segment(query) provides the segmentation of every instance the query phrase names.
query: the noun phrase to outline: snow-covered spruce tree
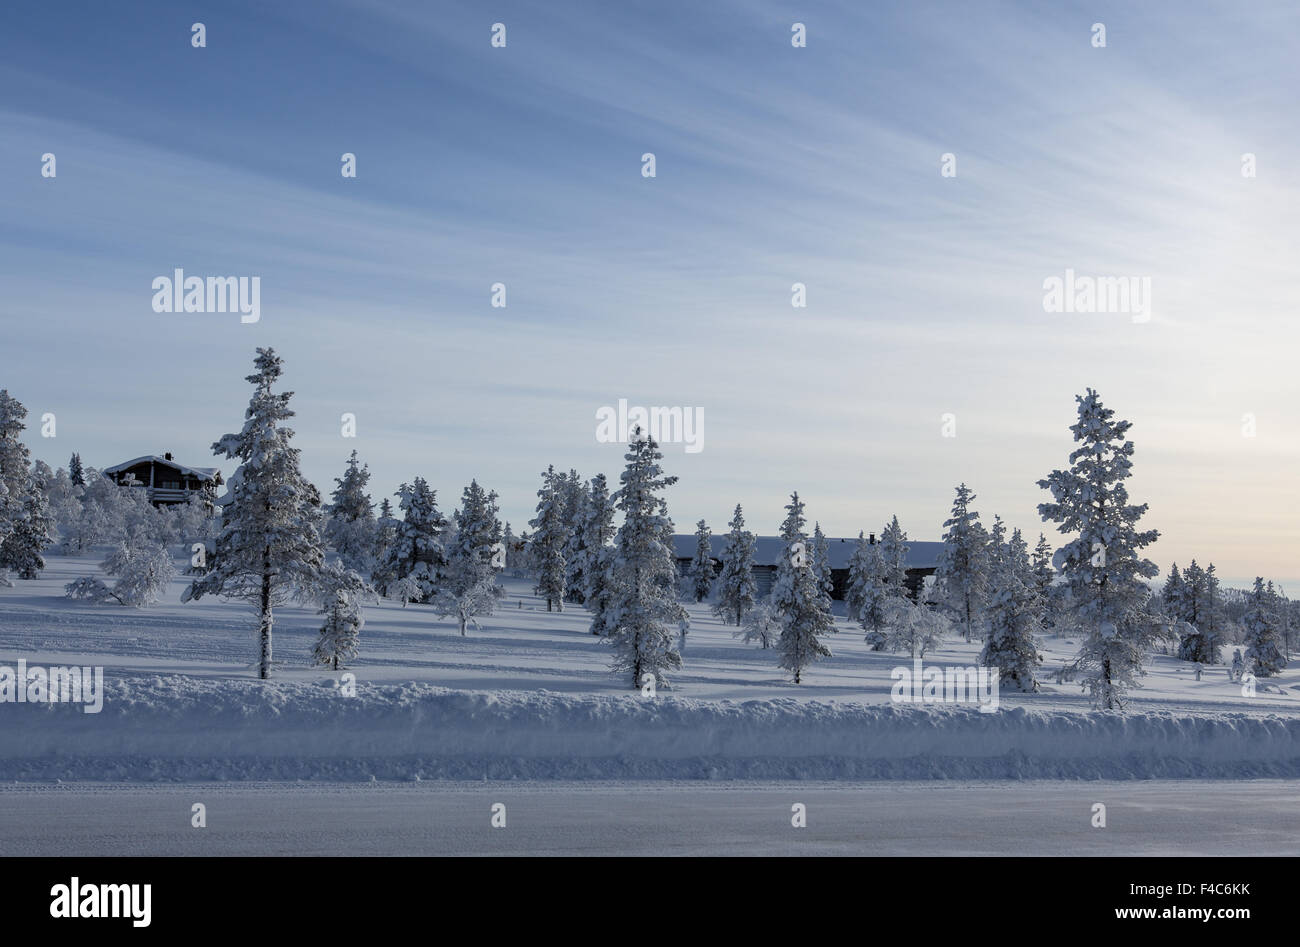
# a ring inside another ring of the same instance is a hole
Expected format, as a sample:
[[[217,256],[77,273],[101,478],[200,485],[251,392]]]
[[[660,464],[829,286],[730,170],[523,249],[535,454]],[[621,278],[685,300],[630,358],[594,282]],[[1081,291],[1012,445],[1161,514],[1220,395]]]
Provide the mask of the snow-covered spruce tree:
[[[885,584],[885,569],[879,544],[868,543],[860,575],[853,589],[857,610],[857,620],[865,632],[865,640],[876,650],[882,650],[887,644],[884,633],[888,623],[887,603],[897,597],[891,595]]]
[[[1132,423],[1114,420],[1114,411],[1104,407],[1093,388],[1078,397],[1078,420],[1070,428],[1079,447],[1069,455],[1069,470],[1056,470],[1037,484],[1051,492],[1054,502],[1039,504],[1038,511],[1044,520],[1057,523],[1059,532],[1075,537],[1055,554],[1054,564],[1066,581],[1075,620],[1087,633],[1075,665],[1085,689],[1101,709],[1121,709],[1128,689],[1138,685],[1146,650],[1164,629],[1148,604],[1151,594],[1144,581],[1158,574],[1156,565],[1139,554],[1160,536],[1157,530],[1138,531],[1137,522],[1149,507],[1130,503],[1125,481],[1131,476],[1134,445],[1126,437]]]
[[[831,612],[832,606],[834,585],[829,553],[829,547],[825,536],[820,527],[819,522],[815,522],[814,532],[812,542],[812,558],[811,563],[822,605],[825,611]]]
[[[605,475],[597,474],[589,481],[587,493],[583,506],[584,516],[581,525],[583,535],[582,552],[583,559],[582,573],[584,579],[583,600],[586,604],[601,595],[606,576],[601,553],[612,544],[617,529],[613,524],[616,511],[610,493]]]
[[[731,522],[726,544],[721,555],[721,568],[717,583],[717,595],[713,611],[720,619],[740,626],[746,614],[754,605],[758,591],[753,575],[755,536],[744,528],[743,508],[737,503]]]
[[[0,524],[0,578],[10,569],[23,579],[35,579],[45,567],[43,551],[53,543],[53,522],[48,509],[44,483],[38,481],[31,468],[29,451],[20,438],[27,412],[24,406],[4,390],[0,390]]]
[[[566,537],[564,548],[565,578],[565,601],[582,605],[585,599],[586,580],[585,570],[589,564],[589,558],[586,554],[583,526],[587,513],[588,489],[576,470],[571,470],[563,482],[564,501],[563,506]]]
[[[241,433],[227,434],[213,444],[213,453],[242,462],[228,482],[229,496],[222,509],[222,522],[211,569],[186,589],[182,601],[197,600],[208,594],[250,602],[259,614],[259,677],[267,680],[271,676],[273,609],[291,596],[300,600],[313,591],[325,560],[320,534],[320,493],[304,478],[299,467],[299,450],[289,444],[294,432],[281,424],[295,414],[288,406],[293,393],[272,391],[282,372],[282,361],[271,348],[258,348],[254,373],[246,378],[255,388]]]
[[[78,486],[85,486],[85,479],[84,470],[79,453],[74,452],[71,456],[68,471],[69,476],[73,485]]]
[[[461,507],[453,513],[457,531],[448,551],[446,562],[438,576],[438,587],[433,602],[441,617],[456,617],[460,634],[464,636],[469,622],[478,627],[477,617],[492,614],[496,603],[506,593],[497,581],[497,567],[494,554],[501,537],[501,525],[498,518],[497,493],[484,491],[474,479],[463,491]]]
[[[367,466],[360,464],[357,453],[353,450],[342,478],[335,478],[336,487],[332,494],[332,503],[327,509],[324,538],[335,549],[344,567],[369,576],[374,570],[378,528],[371,499],[366,490],[371,476]]]
[[[1044,534],[1040,533],[1038,541],[1033,552],[1032,563],[1035,581],[1044,610],[1044,628],[1054,627],[1057,607],[1054,585],[1056,572],[1052,564],[1053,551]]]
[[[779,638],[781,630],[781,623],[768,601],[765,600],[754,605],[744,614],[743,625],[740,629],[733,633],[733,637],[741,636],[746,643],[757,642],[761,648],[766,649],[773,647]]]
[[[438,571],[445,562],[443,535],[447,525],[436,504],[436,493],[422,477],[416,477],[412,484],[401,483],[396,494],[403,517],[396,529],[382,572],[385,591],[390,583],[410,577],[417,581],[420,591],[419,601],[429,601],[435,593]]]
[[[990,574],[1001,568],[1000,560],[1006,549],[1007,540],[1006,525],[999,514],[995,514],[993,524],[985,534],[986,544],[987,568]]]
[[[324,617],[319,637],[313,648],[313,663],[337,671],[356,656],[359,644],[359,638],[364,622],[356,595],[343,588],[338,588],[326,597],[318,613]]]
[[[771,592],[769,596],[773,610],[780,616],[794,604],[795,573],[798,569],[810,566],[812,553],[804,529],[806,522],[804,514],[805,505],[796,491],[791,494],[791,502],[786,505],[787,515],[781,526],[782,551],[777,561]]]
[[[675,595],[677,569],[671,544],[664,544],[666,512],[660,492],[677,482],[676,476],[665,476],[659,463],[663,456],[654,440],[642,435],[638,427],[630,442],[614,503],[625,516],[617,538],[617,552],[610,571],[609,601],[601,618],[614,651],[613,671],[629,674],[632,688],[641,687],[644,675],[653,674],[657,687],[669,686],[665,671],[681,667],[681,657],[675,645],[675,633],[686,614]]]
[[[564,555],[568,537],[568,530],[565,515],[564,490],[565,476],[556,473],[552,464],[542,475],[543,483],[537,494],[539,498],[535,518],[528,523],[534,530],[532,541],[533,560],[537,577],[535,592],[547,600],[547,611],[562,611],[566,586],[566,566]]]
[[[592,615],[590,629],[592,634],[598,636],[608,636],[614,629],[610,623],[613,618],[613,603],[616,578],[615,567],[618,557],[618,547],[612,544],[600,547],[592,563],[593,571],[588,574],[589,582],[585,605]]]
[[[1043,607],[1027,548],[1020,531],[1016,528],[1004,549],[991,580],[992,591],[989,606],[990,631],[980,657],[980,665],[999,669],[1001,683],[1024,692],[1036,692],[1038,688],[1035,672],[1042,662],[1033,637],[1041,631]]]
[[[976,495],[963,483],[957,487],[950,518],[944,522],[945,532],[935,574],[935,599],[955,616],[964,633],[966,642],[972,641],[974,627],[982,621],[988,594],[988,573],[987,536],[979,521],[979,513],[969,508]]]
[[[820,638],[835,631],[833,617],[826,606],[810,561],[794,568],[790,575],[788,587],[781,590],[785,605],[778,616],[781,630],[776,645],[779,656],[779,666],[792,672],[794,684],[801,683],[804,670],[816,659],[830,656],[830,650]]]
[[[1161,600],[1167,614],[1172,620],[1181,621],[1184,608],[1185,596],[1184,580],[1176,562],[1172,564],[1170,573],[1165,582],[1161,592]]]
[[[381,501],[376,522],[376,531],[374,555],[375,566],[371,573],[371,581],[374,587],[388,595],[388,584],[396,579],[388,571],[391,550],[396,541],[400,526],[399,521],[394,517],[390,500],[385,497]]]
[[[1194,559],[1180,576],[1175,563],[1162,591],[1162,598],[1167,615],[1175,622],[1182,623],[1184,631],[1179,642],[1178,655],[1179,659],[1206,664],[1219,664],[1221,647],[1221,606],[1219,602],[1218,581],[1212,564],[1208,570],[1202,569]]]
[[[906,532],[902,530],[896,514],[882,532],[880,546],[884,582],[887,594],[894,597],[908,597],[906,560],[909,548],[906,544],[908,538]]]
[[[712,590],[715,570],[711,552],[711,533],[704,519],[697,522],[696,539],[696,549],[690,565],[692,596],[697,603],[707,600]]]
[[[850,557],[845,595],[846,615],[850,621],[859,622],[866,599],[867,565],[871,545],[866,538],[864,532],[860,530],[853,554]]]
[[[792,672],[794,683],[801,683],[804,669],[819,657],[830,656],[830,649],[820,640],[822,635],[834,632],[834,620],[824,601],[812,564],[812,554],[805,532],[804,504],[796,492],[792,493],[790,503],[786,505],[787,515],[782,525],[783,554],[778,561],[770,601],[782,629],[776,645],[779,655],[779,665]]]
[[[1245,658],[1256,677],[1272,677],[1282,671],[1287,665],[1276,597],[1271,581],[1266,587],[1263,578],[1257,577],[1243,621],[1245,628]]]

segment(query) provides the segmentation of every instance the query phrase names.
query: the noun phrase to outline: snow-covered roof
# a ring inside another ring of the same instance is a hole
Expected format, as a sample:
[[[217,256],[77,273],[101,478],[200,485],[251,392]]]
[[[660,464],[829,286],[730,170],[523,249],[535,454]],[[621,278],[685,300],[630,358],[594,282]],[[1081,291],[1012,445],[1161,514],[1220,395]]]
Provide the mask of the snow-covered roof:
[[[185,474],[204,480],[215,480],[220,473],[219,468],[192,467],[157,455],[146,455],[100,470],[104,474],[112,474],[122,472],[143,463],[153,462],[173,468]]]
[[[907,545],[906,567],[916,569],[933,568],[937,566],[939,552],[943,546],[942,542],[909,541]],[[857,543],[857,538],[826,537],[831,569],[847,569]],[[758,536],[755,541],[754,564],[774,566],[783,552],[784,544],[780,536]],[[692,534],[676,534],[674,538],[674,554],[679,559],[693,558],[696,548],[696,537]],[[727,533],[712,535],[710,541],[711,555],[716,559],[720,559],[725,548]],[[810,553],[813,537],[809,536]]]

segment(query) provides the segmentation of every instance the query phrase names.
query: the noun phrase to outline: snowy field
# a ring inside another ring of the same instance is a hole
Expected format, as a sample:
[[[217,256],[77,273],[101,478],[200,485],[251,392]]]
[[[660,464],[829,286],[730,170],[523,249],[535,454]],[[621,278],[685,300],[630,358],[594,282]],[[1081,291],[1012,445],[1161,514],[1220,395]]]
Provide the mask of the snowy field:
[[[108,678],[173,673],[220,679],[254,677],[256,619],[246,606],[209,599],[181,605],[180,595],[189,580],[175,579],[164,604],[142,609],[74,603],[63,597],[63,585],[81,575],[95,575],[102,555],[75,557],[50,556],[43,576],[0,591],[0,662],[103,664]],[[567,606],[565,613],[548,613],[524,579],[506,577],[507,597],[495,613],[462,638],[452,619],[439,619],[427,606],[383,603],[366,607],[359,657],[350,668],[361,682],[390,683],[417,681],[455,689],[541,691],[580,695],[627,694],[627,683],[610,672],[608,646],[588,633],[589,615],[581,606]],[[776,665],[776,654],[742,642],[703,605],[688,604],[691,623],[682,670],[672,675],[673,695],[706,700],[761,700],[775,697],[874,704],[890,702],[891,669],[911,662],[901,655],[869,651],[858,628],[839,617],[839,633],[829,641],[834,657],[815,664],[797,687]],[[1143,689],[1134,693],[1130,710],[1300,715],[1300,663],[1261,686],[1254,697],[1244,697],[1223,666],[1207,669],[1198,683],[1189,663],[1156,653],[1150,661]],[[320,621],[310,609],[286,607],[276,611],[275,642],[278,681],[317,682],[337,677],[309,664]],[[1003,706],[1048,710],[1088,710],[1089,703],[1076,684],[1055,685],[1051,672],[1076,656],[1078,641],[1048,636],[1043,641],[1042,693],[1031,695],[1001,693]],[[953,636],[925,659],[928,664],[975,665],[980,647]]]
[[[285,783],[0,787],[0,854],[62,856],[155,855],[811,855],[952,856],[983,855],[1092,856],[1209,856],[1300,855],[1300,812],[1292,781],[1205,782],[1091,782],[796,784],[603,783],[595,785],[546,782],[402,784]],[[807,828],[791,827],[791,807],[806,805]],[[191,827],[193,804],[206,806],[206,828]],[[1093,805],[1106,805],[1107,826],[1092,827]],[[505,827],[491,828],[491,808],[505,805]]]
[[[589,633],[584,609],[549,614],[521,579],[506,579],[509,596],[498,611],[465,637],[426,607],[380,604],[367,608],[354,697],[341,696],[336,676],[308,664],[319,620],[310,610],[288,607],[276,612],[276,681],[255,681],[253,618],[247,607],[214,601],[180,604],[184,580],[174,581],[166,603],[142,610],[68,602],[62,584],[93,571],[97,558],[52,557],[42,578],[0,591],[0,663],[104,665],[105,709],[92,715],[74,706],[0,706],[11,725],[0,730],[0,779],[19,781],[214,781],[615,780],[1202,779],[1300,776],[1300,671],[1290,671],[1248,699],[1221,668],[1209,669],[1198,683],[1186,663],[1157,654],[1127,716],[1091,714],[1079,688],[1046,680],[1041,695],[1002,694],[1002,710],[987,715],[968,707],[903,707],[890,703],[891,669],[907,662],[897,655],[869,652],[858,630],[842,620],[831,658],[814,666],[799,687],[776,667],[775,654],[744,643],[700,606],[691,605],[692,628],[672,691],[644,700],[608,670],[608,647]],[[951,639],[925,661],[935,664],[974,665],[979,648]],[[1075,653],[1074,642],[1047,638],[1048,669]]]

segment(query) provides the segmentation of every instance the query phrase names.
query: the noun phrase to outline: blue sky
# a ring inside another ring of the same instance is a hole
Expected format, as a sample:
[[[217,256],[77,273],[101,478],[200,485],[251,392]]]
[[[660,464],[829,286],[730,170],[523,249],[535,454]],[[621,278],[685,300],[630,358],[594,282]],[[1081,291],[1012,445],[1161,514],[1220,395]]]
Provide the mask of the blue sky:
[[[1066,461],[1075,395],[1090,385],[1135,428],[1134,500],[1150,502],[1157,563],[1215,560],[1223,577],[1300,580],[1296,353],[1300,182],[1294,4],[1096,3],[377,3],[10,4],[0,14],[0,339],[0,382],[37,417],[56,413],[57,438],[29,438],[35,455],[61,465],[74,449],[92,466],[168,449],[192,465],[210,464],[210,442],[241,424],[254,346],[273,345],[285,359],[305,471],[327,492],[354,446],[372,469],[376,499],[417,474],[429,479],[448,513],[471,476],[496,489],[517,532],[531,513],[539,472],[549,464],[617,477],[622,449],[595,440],[595,410],[618,402],[703,408],[704,451],[666,445],[671,511],[683,532],[701,516],[720,531],[738,501],[757,532],[775,532],[793,488],[831,536],[877,530],[895,512],[914,539],[937,539],[958,480],[976,489],[978,510],[1038,535],[1039,478]],[[228,313],[153,313],[151,281],[179,266],[190,275],[260,275],[263,318],[249,325]],[[1043,280],[1065,272],[1152,278],[1153,317],[1043,312]],[[341,413],[357,414],[358,438],[340,437]],[[508,308],[490,307],[489,287],[507,283]],[[790,47],[791,23],[806,23],[808,48]],[[808,286],[808,308],[790,307],[791,283]],[[340,177],[341,153],[357,155],[357,179]],[[507,47],[490,47],[491,23],[506,23]],[[190,46],[191,23],[206,24],[207,48]],[[57,155],[57,178],[40,177],[43,153]],[[1090,45],[1092,23],[1106,23],[1107,48]],[[640,176],[642,153],[656,154],[657,177]],[[957,177],[939,175],[944,152],[957,155]],[[1257,155],[1258,177],[1241,177],[1244,152]],[[956,415],[957,437],[941,437],[943,414]],[[1257,436],[1241,436],[1244,414],[1256,416]]]

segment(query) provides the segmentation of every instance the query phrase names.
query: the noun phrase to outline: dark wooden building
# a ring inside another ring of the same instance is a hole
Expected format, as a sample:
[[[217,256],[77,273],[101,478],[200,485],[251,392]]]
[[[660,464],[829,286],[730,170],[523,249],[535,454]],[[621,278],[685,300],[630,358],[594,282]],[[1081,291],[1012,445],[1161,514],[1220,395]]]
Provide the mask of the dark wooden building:
[[[909,541],[906,563],[908,589],[913,598],[918,595],[926,578],[935,573],[942,542]],[[784,544],[780,536],[757,536],[755,544],[753,573],[760,599],[768,594],[775,576],[777,559],[783,554]],[[848,585],[849,562],[857,543],[856,538],[827,537],[827,546],[834,590],[831,596],[837,600],[843,599]],[[674,552],[680,575],[685,576],[696,551],[696,537],[691,534],[676,534],[674,538]],[[710,552],[716,567],[720,567],[722,553],[726,545],[727,533],[712,534],[710,541]],[[869,542],[876,543],[876,536],[872,534]],[[808,537],[810,555],[812,538]]]
[[[137,486],[148,491],[148,499],[157,506],[189,502],[190,497],[197,494],[211,501],[216,499],[216,488],[224,483],[219,469],[192,467],[175,461],[170,452],[161,456],[153,455],[140,457],[102,470],[103,474],[119,484]]]

